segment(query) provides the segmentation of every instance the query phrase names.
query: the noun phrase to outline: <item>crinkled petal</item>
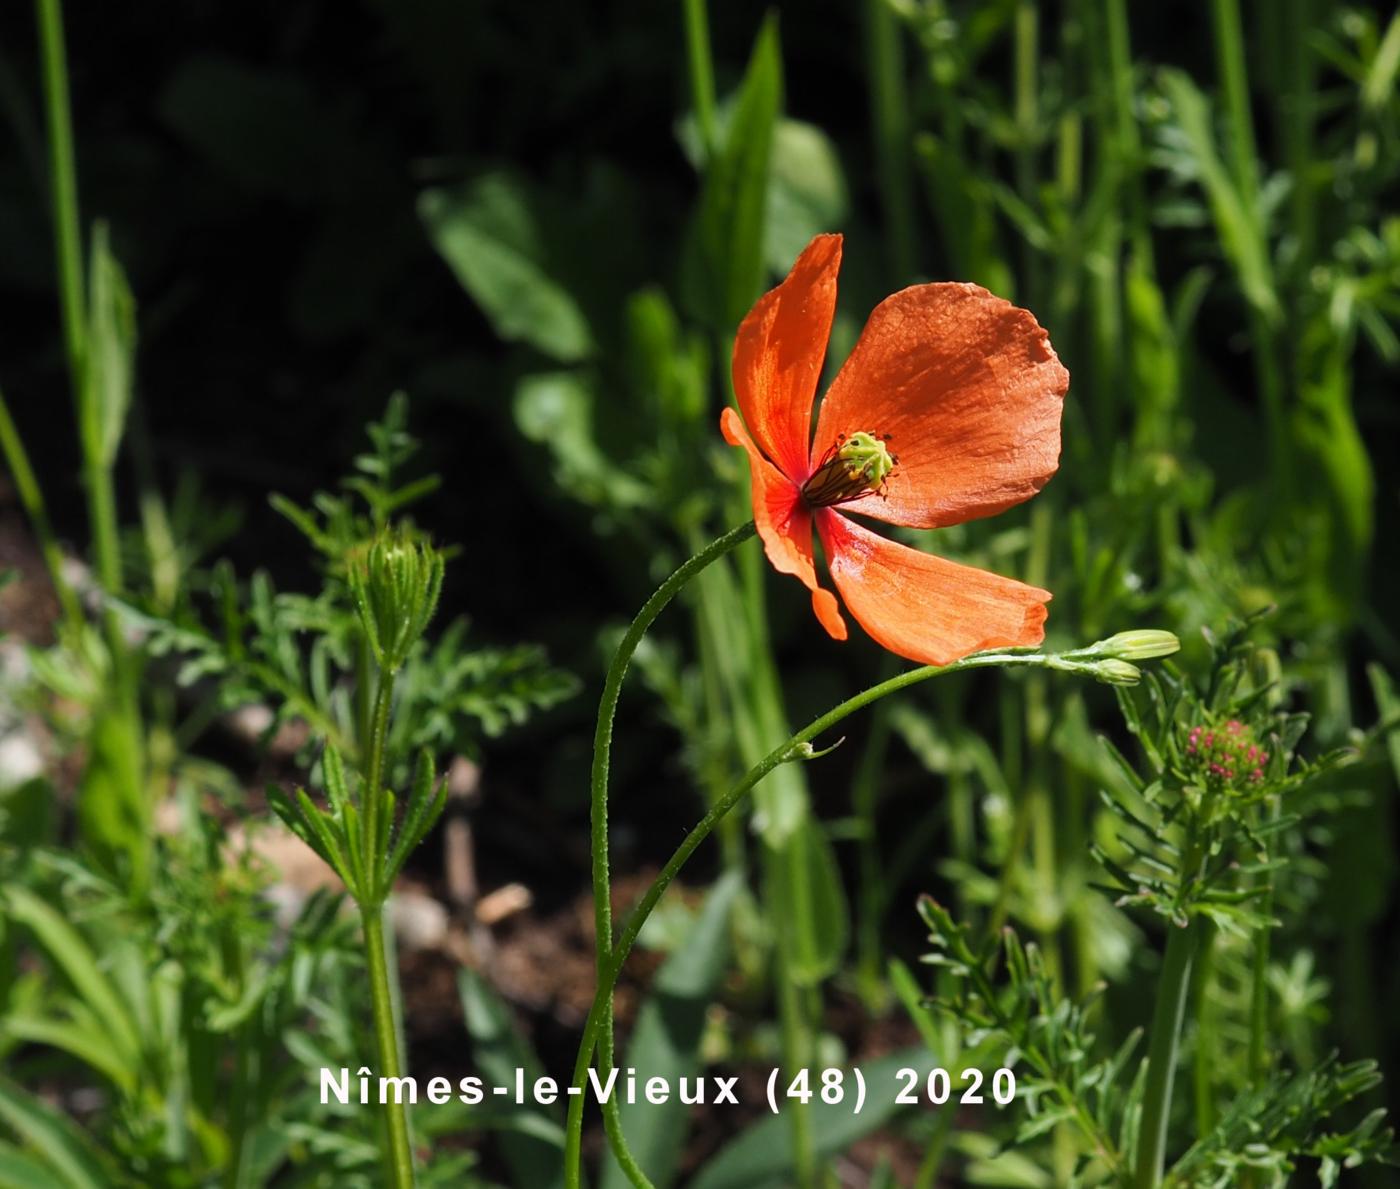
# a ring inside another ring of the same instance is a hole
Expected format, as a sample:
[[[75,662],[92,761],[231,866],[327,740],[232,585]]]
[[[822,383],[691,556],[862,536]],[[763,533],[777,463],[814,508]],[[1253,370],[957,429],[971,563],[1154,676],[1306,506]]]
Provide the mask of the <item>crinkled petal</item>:
[[[764,454],[798,484],[806,480],[812,407],[824,360],[836,299],[836,280],[841,258],[841,235],[817,235],[799,257],[785,280],[758,300],[737,330],[732,363],[733,384],[744,420]]]
[[[889,448],[898,461],[882,492],[869,494],[842,508],[897,524],[915,527],[940,527],[994,514],[1029,498],[1043,487],[1059,465],[1061,409],[1070,378],[1033,315],[973,284],[940,283],[915,286],[892,295],[874,310],[859,340],[822,403],[810,461],[815,467],[842,435],[860,431],[889,436]]]
[[[752,498],[755,522],[767,556],[778,572],[795,575],[812,591],[814,613],[835,639],[846,639],[846,629],[834,595],[818,586],[814,563],[812,516],[800,494],[800,489],[761,454],[733,409],[725,408],[721,416],[721,429],[727,441],[746,450],[750,464]]]
[[[945,665],[977,651],[995,647],[1034,646],[1043,640],[1049,592],[980,569],[952,562],[887,540],[829,509],[820,509],[816,518],[832,577],[847,609],[873,639],[894,653],[924,664]]]

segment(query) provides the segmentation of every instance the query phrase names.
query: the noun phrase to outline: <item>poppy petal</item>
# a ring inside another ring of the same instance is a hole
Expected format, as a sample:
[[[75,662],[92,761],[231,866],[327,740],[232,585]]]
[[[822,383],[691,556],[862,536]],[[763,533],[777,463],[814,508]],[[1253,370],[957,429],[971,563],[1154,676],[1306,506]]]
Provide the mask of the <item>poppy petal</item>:
[[[823,400],[810,458],[814,467],[838,441],[838,435],[862,431],[889,436],[888,446],[898,462],[880,491],[843,505],[844,509],[910,527],[940,527],[994,514],[1029,498],[1043,487],[1059,465],[1061,408],[1070,377],[1034,316],[974,284],[943,283],[912,286],[887,298],[872,313],[860,339]]]
[[[842,236],[829,234],[816,236],[799,257],[785,280],[758,300],[737,330],[732,363],[733,384],[744,419],[764,453],[785,473],[800,484],[809,476],[807,464],[812,408],[824,360],[836,299],[836,279],[841,257]]]
[[[1049,592],[983,570],[949,561],[885,539],[831,510],[820,509],[817,521],[832,578],[849,612],[875,641],[894,653],[925,664],[944,665],[981,650],[996,647],[1035,646],[1043,640]]]
[[[846,639],[846,629],[833,594],[818,587],[814,563],[812,518],[798,487],[760,453],[733,408],[725,408],[720,416],[722,433],[729,444],[742,447],[748,452],[755,522],[769,561],[779,572],[796,576],[812,591],[814,613],[835,639]]]

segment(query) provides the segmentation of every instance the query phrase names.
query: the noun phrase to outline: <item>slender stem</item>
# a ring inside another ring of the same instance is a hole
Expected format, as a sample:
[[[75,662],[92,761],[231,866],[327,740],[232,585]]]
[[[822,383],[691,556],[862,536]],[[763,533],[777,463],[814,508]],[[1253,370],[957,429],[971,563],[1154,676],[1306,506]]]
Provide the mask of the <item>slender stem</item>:
[[[36,0],[49,156],[49,173],[59,289],[66,360],[83,458],[83,476],[88,498],[96,573],[107,593],[119,593],[122,583],[115,499],[110,466],[103,458],[89,362],[76,171],[61,0]],[[106,627],[115,662],[122,656],[121,635],[113,614],[108,613]]]
[[[1037,141],[1039,129],[1037,65],[1039,61],[1039,12],[1035,0],[1019,0],[1014,21],[1013,65],[1014,75],[1014,119],[1016,130],[1015,174],[1018,193],[1022,200],[1034,207],[1037,203]],[[1023,300],[1038,307],[1040,263],[1036,249],[1024,239],[1023,274],[1025,290]]]
[[[364,944],[369,975],[378,1061],[379,1078],[400,1079],[401,1070],[386,955],[382,905],[361,905]],[[397,1093],[383,1094],[389,1149],[389,1183],[393,1189],[411,1189],[414,1183],[414,1169],[405,1108]]]
[[[1312,167],[1314,155],[1314,129],[1317,108],[1315,59],[1309,36],[1313,26],[1312,0],[1285,0],[1282,25],[1292,33],[1279,39],[1284,57],[1285,100],[1279,107],[1280,138],[1284,146],[1292,182],[1290,194],[1290,228],[1296,244],[1298,276],[1306,276],[1313,266],[1316,252],[1316,203],[1317,188]],[[1306,292],[1300,287],[1294,287],[1295,292]]]
[[[866,34],[871,113],[889,260],[893,278],[902,284],[915,269],[917,253],[910,163],[909,100],[905,77],[901,26],[889,0],[866,0]]]
[[[608,819],[608,791],[613,728],[622,683],[635,650],[657,616],[692,578],[755,534],[756,526],[750,521],[720,537],[687,561],[660,586],[642,608],[619,643],[607,672],[596,723],[591,778],[591,848],[595,925],[595,954],[600,986],[613,944]],[[611,994],[610,989],[598,1047],[600,1071],[605,1077],[612,1067],[613,1053]],[[609,1129],[621,1137],[620,1125],[610,1118]],[[581,1096],[575,1096],[570,1107],[578,1106],[581,1115]],[[618,1154],[626,1172],[628,1165]]]
[[[1142,147],[1135,111],[1135,99],[1130,36],[1126,0],[1110,0],[1106,5],[1106,21],[1109,85],[1112,98],[1112,118],[1117,147],[1117,167],[1121,172],[1133,243],[1138,255],[1151,271],[1152,249],[1142,184]]]
[[[591,1059],[599,1040],[619,972],[648,917],[693,853],[733,808],[766,776],[783,764],[814,757],[810,742],[849,716],[881,698],[936,676],[973,669],[1001,666],[1062,668],[1054,654],[1002,652],[988,652],[969,656],[944,667],[926,666],[911,670],[870,687],[817,718],[753,765],[742,780],[717,801],[680,844],[626,921],[615,945],[600,965],[595,996],[581,1038],[572,1083],[581,1092],[570,1095],[565,1142],[564,1172],[566,1189],[578,1189],[581,1182],[580,1156],[584,1091]]]
[[[1259,182],[1256,144],[1249,102],[1248,76],[1239,0],[1213,0],[1212,9],[1218,73],[1222,87],[1229,140],[1227,163],[1251,223],[1249,234],[1264,240],[1263,218],[1259,210]],[[1270,433],[1272,476],[1279,491],[1286,496],[1293,487],[1292,442],[1287,417],[1285,379],[1278,362],[1278,332],[1268,312],[1253,299],[1249,300],[1249,325],[1257,382]]]
[[[718,139],[715,90],[708,24],[706,0],[685,0],[685,29],[692,102],[707,163],[716,150]]]
[[[1162,1181],[1172,1090],[1178,1055],[1178,1046],[1191,979],[1191,970],[1199,936],[1199,922],[1189,921],[1185,926],[1170,924],[1167,946],[1159,978],[1152,1022],[1146,1083],[1138,1138],[1135,1183],[1136,1189],[1156,1189]],[[1182,873],[1183,887],[1194,879],[1201,862],[1202,850],[1193,836],[1188,842]]]
[[[1218,65],[1224,96],[1229,137],[1230,163],[1235,180],[1246,200],[1252,202],[1257,192],[1257,157],[1248,94],[1248,80],[1241,16],[1237,0],[1213,0],[1212,11]]]
[[[61,552],[49,521],[41,490],[2,392],[0,392],[0,452],[7,462],[22,506],[29,519],[61,607],[70,625],[75,628],[80,627],[83,620],[81,608],[75,593],[63,574]]]
[[[853,779],[852,804],[860,829],[857,845],[860,876],[857,913],[860,923],[858,935],[857,988],[868,1009],[880,1015],[889,1001],[889,988],[883,972],[880,941],[884,915],[889,898],[880,851],[877,825],[880,784],[890,737],[889,703],[881,702],[874,711],[867,744]]]
[[[354,727],[356,752],[359,757],[367,756],[373,720],[373,659],[368,637],[361,632],[355,649],[354,666]]]
[[[1250,1030],[1248,1054],[1248,1069],[1250,1084],[1255,1087],[1260,1085],[1267,1067],[1268,999],[1267,975],[1270,957],[1274,891],[1271,881],[1260,901],[1260,911],[1265,920],[1257,929],[1254,939],[1251,976]],[[1271,798],[1268,812],[1270,819],[1276,819],[1280,812],[1279,798]]]
[[[60,0],[35,0],[41,54],[49,154],[49,174],[65,346],[75,403],[80,404],[86,345],[80,232],[67,67]]]
[[[250,1067],[250,1053],[262,1017],[254,1012],[231,1036],[235,1046],[235,1064],[234,1077],[229,1091],[228,1132],[230,1150],[223,1181],[225,1189],[243,1189],[247,1131],[247,1099],[249,1087],[253,1084]],[[245,956],[241,938],[233,935],[226,944],[230,961],[235,973],[235,986],[246,992],[246,971]]]
[[[1205,1138],[1215,1126],[1216,1116],[1214,1097],[1214,1066],[1218,1058],[1214,980],[1215,929],[1207,920],[1200,924],[1201,933],[1198,943],[1193,980],[1195,985],[1196,1032],[1194,1070],[1194,1089],[1196,1132],[1198,1140]]]
[[[1023,683],[1026,780],[1021,793],[1029,805],[1031,856],[1037,890],[1036,897],[1041,904],[1056,905],[1052,916],[1040,912],[1036,924],[1049,974],[1059,982],[1062,971],[1062,957],[1059,933],[1063,912],[1056,902],[1066,887],[1057,870],[1056,815],[1051,800],[1049,766],[1050,748],[1046,745],[1050,735],[1052,714],[1048,705],[1044,673],[1034,673]],[[1033,506],[1030,519],[1031,540],[1025,570],[1025,580],[1035,586],[1048,586],[1055,509],[1049,500]]]
[[[121,568],[115,494],[110,466],[102,461],[96,444],[84,441],[83,481],[88,494],[89,514],[94,535],[93,554],[96,571],[107,593],[120,593],[123,586]]]
[[[812,1064],[812,1031],[806,998],[802,987],[791,974],[791,958],[786,941],[789,930],[803,930],[811,912],[803,884],[804,875],[784,852],[794,845],[790,836],[774,847],[764,847],[766,885],[765,900],[779,931],[775,953],[775,974],[781,1062],[786,1078],[790,1079]],[[817,1165],[811,1126],[805,1104],[797,1103],[788,1113],[793,1173],[796,1189],[814,1189]]]
[[[368,742],[361,806],[362,852],[369,867],[365,873],[370,885],[360,891],[367,909],[381,907],[390,889],[379,886],[383,873],[383,855],[378,854],[384,759],[396,673],[388,668],[381,669]]]
[[[768,784],[769,803],[758,808],[765,821],[761,858],[764,871],[764,908],[775,925],[778,944],[772,948],[773,978],[777,993],[781,1066],[791,1071],[811,1067],[820,1020],[821,995],[811,993],[809,977],[795,974],[791,938],[809,933],[811,907],[806,869],[792,860],[794,840],[811,815],[810,797],[801,770],[784,767]],[[785,711],[780,677],[773,656],[765,595],[767,564],[759,551],[750,551],[736,558],[741,593],[737,610],[747,624],[748,640],[744,686],[740,693],[741,714],[753,724],[739,747],[742,760],[751,763],[762,757],[776,741],[789,737],[792,728]],[[800,1107],[788,1113],[796,1189],[815,1189],[820,1169],[807,1109]]]
[[[366,866],[366,886],[355,890],[360,903],[366,959],[369,974],[380,1077],[399,1078],[401,1074],[398,1035],[394,1019],[392,994],[387,965],[383,921],[384,902],[391,889],[380,885],[384,875],[384,856],[379,853],[380,814],[383,810],[382,790],[389,721],[396,675],[391,668],[381,668],[365,749],[361,803],[362,849]],[[390,1183],[393,1189],[406,1189],[414,1184],[414,1171],[405,1108],[395,1095],[385,1095]]]

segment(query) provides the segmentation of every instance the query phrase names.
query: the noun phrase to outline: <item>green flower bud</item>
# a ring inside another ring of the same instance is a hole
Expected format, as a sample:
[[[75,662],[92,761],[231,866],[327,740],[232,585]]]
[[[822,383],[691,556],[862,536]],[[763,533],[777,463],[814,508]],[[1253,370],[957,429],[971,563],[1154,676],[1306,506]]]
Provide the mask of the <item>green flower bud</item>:
[[[387,671],[398,671],[425,629],[437,606],[444,574],[443,554],[406,531],[389,531],[380,536],[348,560],[348,584],[366,638],[379,666]]]
[[[1168,631],[1156,629],[1137,629],[1118,633],[1106,640],[1102,641],[1098,647],[1102,655],[1127,661],[1148,659],[1171,655],[1179,650],[1180,642],[1176,635]]]
[[[1141,681],[1141,670],[1134,665],[1115,658],[1108,658],[1094,664],[1091,669],[1097,679],[1108,684],[1122,686],[1135,686]]]

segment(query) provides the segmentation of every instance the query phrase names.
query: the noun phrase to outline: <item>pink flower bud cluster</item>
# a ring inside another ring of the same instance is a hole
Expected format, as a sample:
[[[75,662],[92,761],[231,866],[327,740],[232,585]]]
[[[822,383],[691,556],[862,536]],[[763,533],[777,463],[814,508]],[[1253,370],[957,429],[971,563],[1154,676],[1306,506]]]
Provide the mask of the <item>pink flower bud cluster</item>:
[[[1203,776],[1208,787],[1218,790],[1262,781],[1269,753],[1254,742],[1251,730],[1239,720],[1231,719],[1221,727],[1195,726],[1188,736],[1186,755]]]

